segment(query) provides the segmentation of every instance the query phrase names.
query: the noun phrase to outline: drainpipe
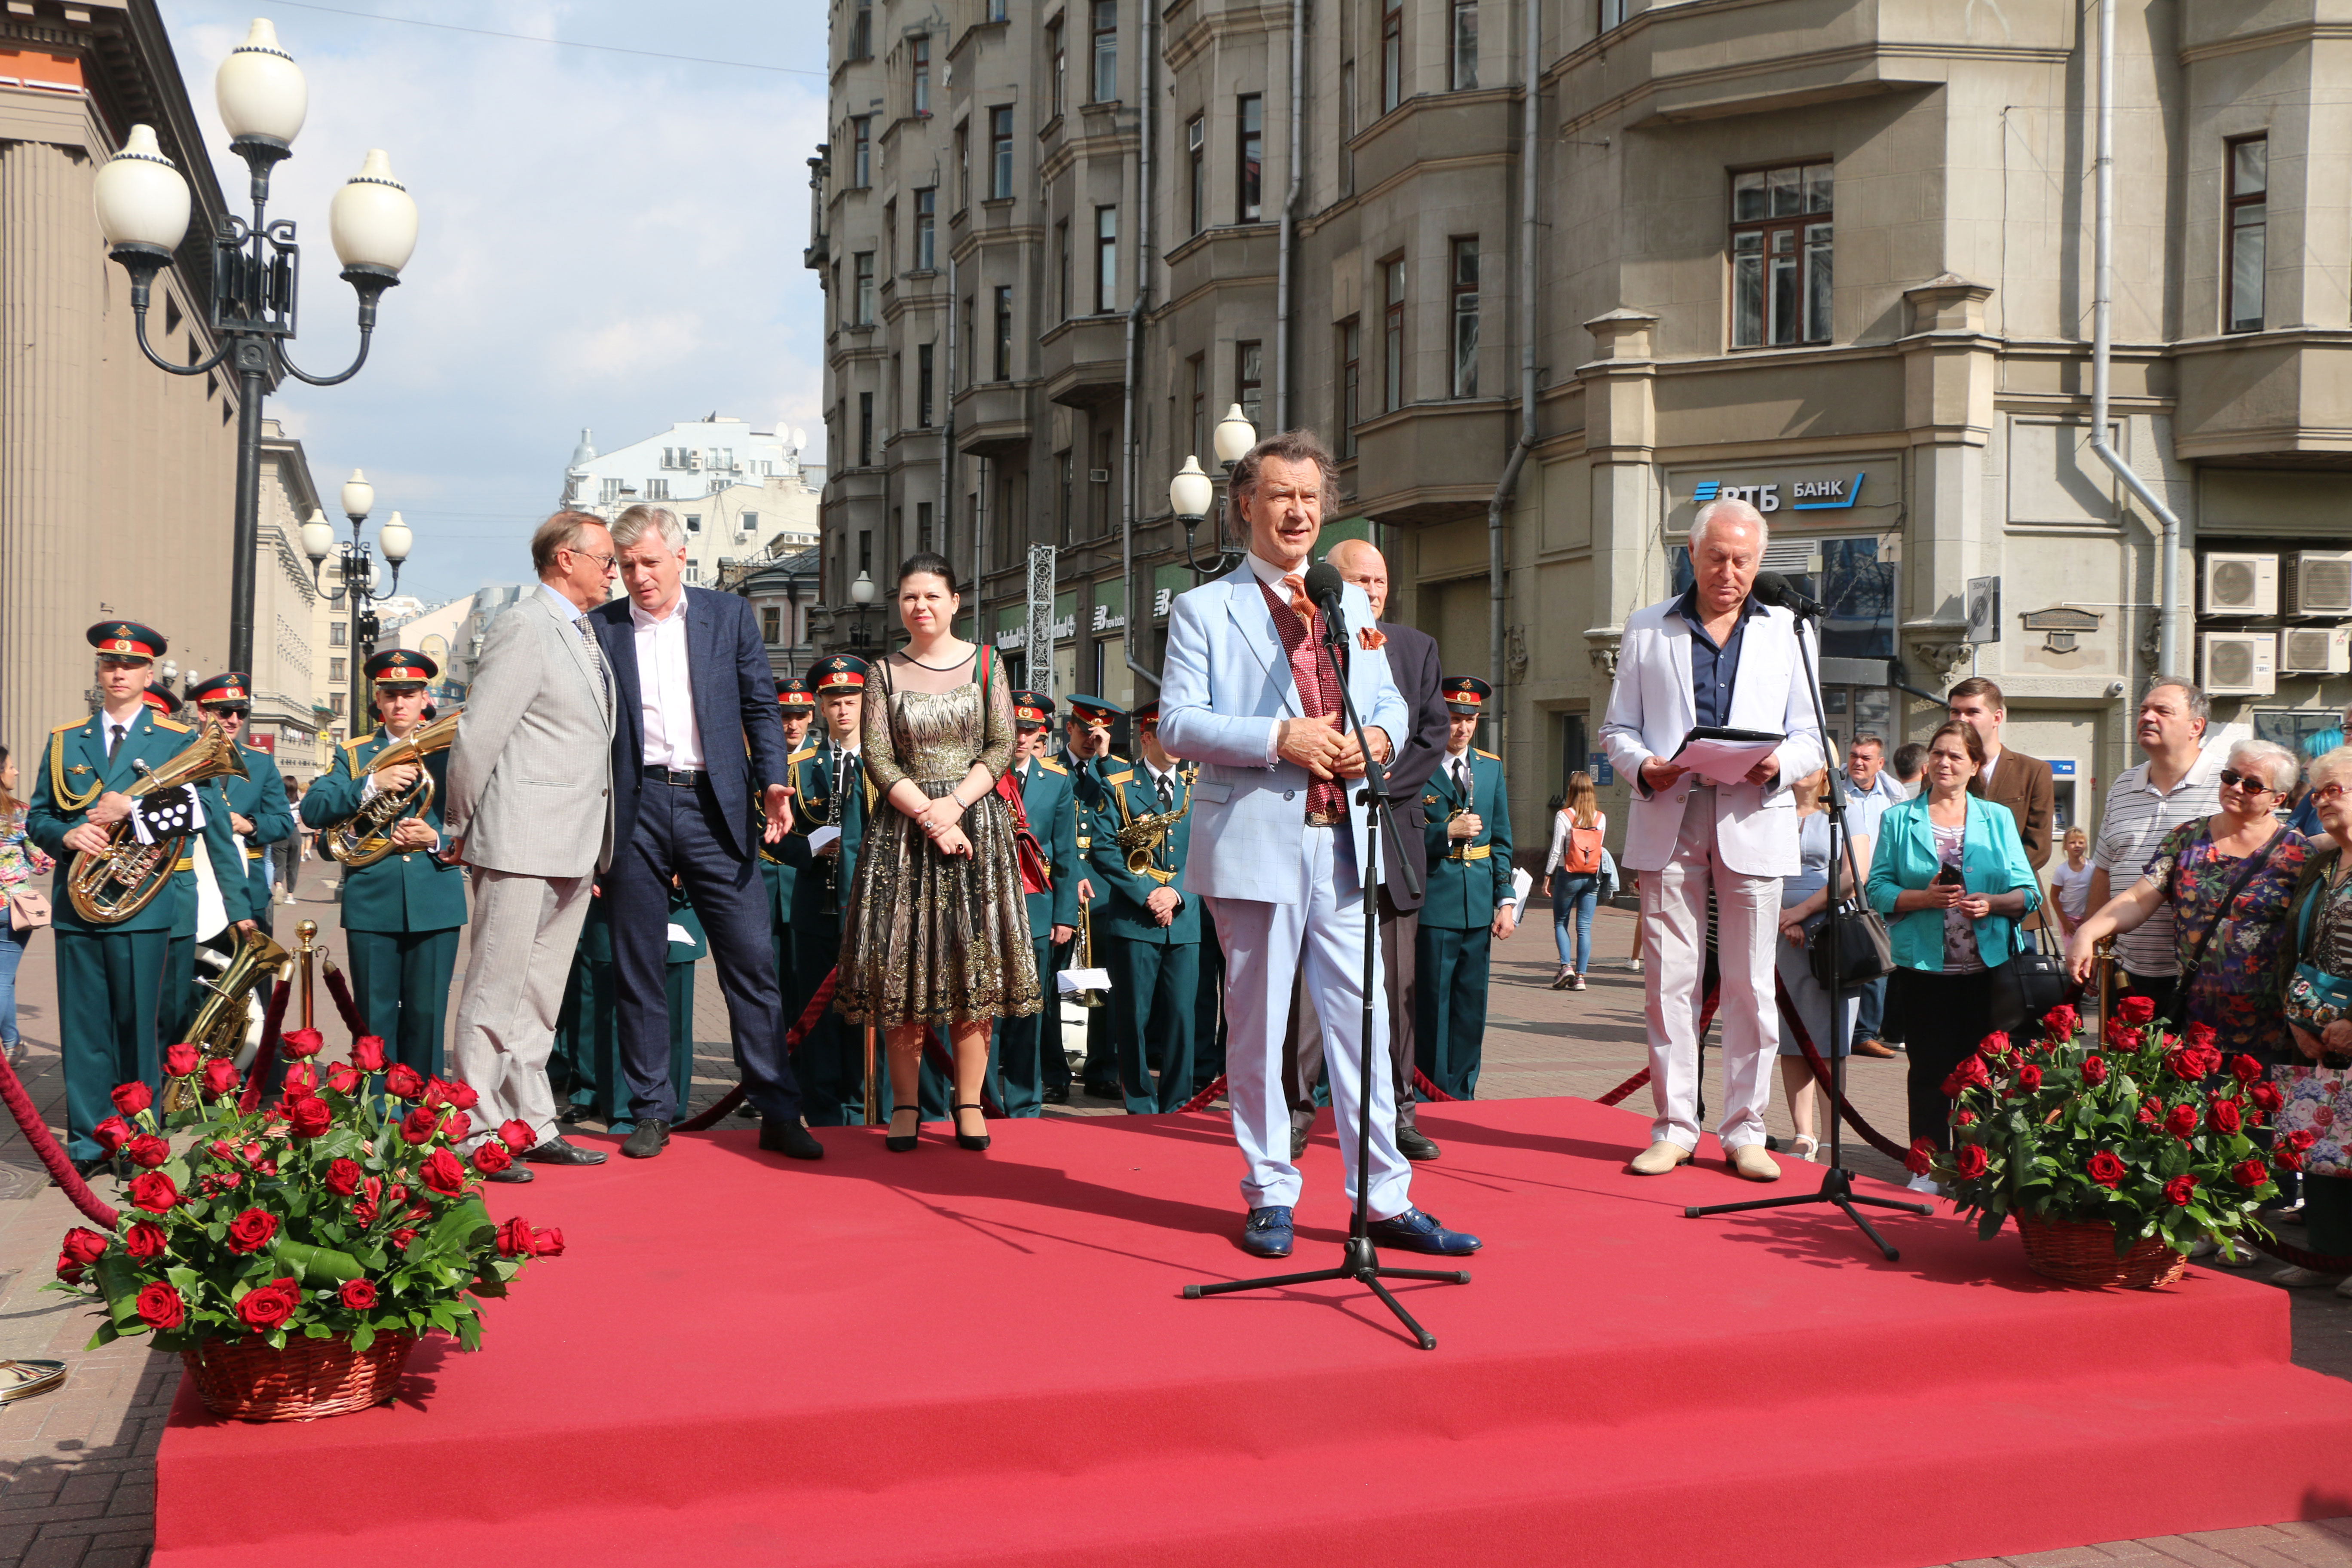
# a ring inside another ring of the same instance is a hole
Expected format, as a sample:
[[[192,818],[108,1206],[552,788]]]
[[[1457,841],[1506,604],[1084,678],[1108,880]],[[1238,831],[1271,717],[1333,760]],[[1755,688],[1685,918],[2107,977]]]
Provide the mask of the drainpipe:
[[[1126,384],[1123,395],[1123,507],[1121,549],[1125,626],[1122,629],[1124,661],[1130,671],[1158,688],[1160,678],[1138,658],[1138,626],[1149,626],[1149,616],[1139,617],[1133,567],[1133,532],[1140,505],[1137,388],[1141,377],[1141,323],[1149,301],[1152,259],[1152,129],[1156,81],[1158,0],[1142,0],[1143,47],[1139,65],[1137,279],[1135,297],[1125,321]]]
[[[1281,211],[1278,240],[1276,363],[1276,432],[1290,428],[1290,405],[1294,252],[1296,241],[1296,210],[1303,190],[1303,102],[1305,63],[1305,0],[1292,0],[1290,26],[1288,187]]]
[[[2113,229],[2113,153],[2115,0],[2099,0],[2097,80],[2098,105],[2095,133],[2095,288],[2094,314],[2092,451],[2159,521],[2161,543],[2158,669],[2165,675],[2186,678],[2190,673],[2180,665],[2177,624],[2179,605],[2179,521],[2108,441]]]
[[[1536,331],[1538,210],[1538,89],[1540,13],[1534,0],[1521,0],[1525,19],[1523,119],[1521,157],[1521,229],[1518,304],[1522,316],[1521,407],[1520,430],[1488,507],[1490,612],[1490,681],[1495,691],[1496,748],[1504,755],[1501,733],[1504,725],[1506,589],[1503,529],[1505,510],[1515,492],[1521,468],[1537,438],[1537,352]]]
[[[958,263],[951,255],[950,261],[950,286],[947,304],[946,363],[940,374],[945,393],[940,463],[941,493],[939,499],[939,541],[947,547],[942,552],[951,559],[953,531],[953,497],[957,485],[955,432],[955,367],[957,363],[959,293]],[[978,632],[977,598],[976,595],[974,631]]]

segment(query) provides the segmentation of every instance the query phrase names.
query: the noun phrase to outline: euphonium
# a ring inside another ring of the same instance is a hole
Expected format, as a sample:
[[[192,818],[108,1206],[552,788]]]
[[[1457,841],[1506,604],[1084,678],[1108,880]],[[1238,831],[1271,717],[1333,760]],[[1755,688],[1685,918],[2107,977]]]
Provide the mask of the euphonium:
[[[170,881],[188,836],[179,835],[150,844],[139,843],[128,818],[110,826],[109,842],[102,850],[77,852],[68,870],[68,895],[79,916],[95,924],[115,924],[133,917],[155,898]],[[137,797],[222,776],[247,777],[238,749],[217,723],[208,723],[188,745],[159,767],[144,771],[124,794]]]
[[[448,748],[454,741],[460,712],[453,710],[388,745],[365,766],[362,778],[397,765],[416,765],[416,778],[399,791],[381,791],[350,816],[320,835],[323,854],[354,868],[362,868],[386,858],[393,851],[392,831],[400,819],[428,810],[436,789],[424,758]]]
[[[246,1043],[252,1021],[248,997],[261,980],[270,977],[282,978],[292,955],[257,929],[241,933],[239,943],[218,979],[203,979],[198,982],[209,992],[190,1028],[188,1040],[197,1046],[203,1059],[234,1058]],[[189,1092],[186,1079],[173,1079],[167,1087],[163,1108],[168,1112],[183,1109]]]

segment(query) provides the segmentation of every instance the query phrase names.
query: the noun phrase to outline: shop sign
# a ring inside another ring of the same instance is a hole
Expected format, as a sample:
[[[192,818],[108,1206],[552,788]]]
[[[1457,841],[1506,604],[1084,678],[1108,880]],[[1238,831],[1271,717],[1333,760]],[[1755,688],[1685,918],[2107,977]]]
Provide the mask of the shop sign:
[[[1855,472],[1851,479],[1835,476],[1769,482],[1703,480],[1694,484],[1691,499],[1695,504],[1703,506],[1718,500],[1743,500],[1765,515],[1783,509],[1783,489],[1787,490],[1787,509],[1796,511],[1853,509],[1857,503],[1867,474],[1867,469]]]

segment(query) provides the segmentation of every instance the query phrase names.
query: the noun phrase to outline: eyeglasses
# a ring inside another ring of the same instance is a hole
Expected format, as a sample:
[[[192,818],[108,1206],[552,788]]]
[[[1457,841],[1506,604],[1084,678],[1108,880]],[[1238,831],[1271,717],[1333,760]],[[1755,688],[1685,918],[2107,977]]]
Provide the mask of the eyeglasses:
[[[616,569],[616,555],[602,554],[575,547],[563,547],[572,554],[595,562],[603,573],[611,574]]]
[[[2250,794],[2278,793],[2270,786],[2256,780],[2253,776],[2242,773],[2234,769],[2223,768],[2218,773],[2219,782],[2223,785],[2239,787]]]
[[[2315,804],[2326,804],[2343,796],[2347,792],[2347,786],[2341,783],[2332,783],[2315,786],[2309,793],[2309,798]]]

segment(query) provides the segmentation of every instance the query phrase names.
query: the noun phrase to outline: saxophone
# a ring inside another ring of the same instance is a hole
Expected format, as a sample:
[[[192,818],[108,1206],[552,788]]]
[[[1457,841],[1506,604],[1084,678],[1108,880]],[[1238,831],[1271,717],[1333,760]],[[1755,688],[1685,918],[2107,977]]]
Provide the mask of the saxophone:
[[[184,834],[146,845],[139,843],[128,818],[111,826],[109,842],[102,850],[77,852],[68,870],[68,896],[79,914],[94,924],[117,924],[138,914],[169,884],[187,838]],[[210,723],[189,744],[158,768],[145,770],[125,793],[137,797],[222,776],[247,777],[238,749],[216,723]]]
[[[392,831],[401,818],[424,813],[431,805],[436,787],[423,759],[452,745],[462,711],[453,711],[388,744],[360,773],[362,779],[396,765],[415,765],[418,775],[404,790],[381,791],[349,817],[320,834],[322,853],[355,869],[377,864],[393,853]]]
[[[241,933],[239,943],[218,979],[202,979],[197,983],[209,993],[190,1027],[188,1039],[198,1047],[203,1059],[234,1058],[247,1042],[252,1025],[250,994],[264,978],[284,978],[291,955],[269,937],[256,930]],[[169,1113],[184,1108],[191,1092],[188,1079],[173,1079],[166,1087],[163,1109]]]

